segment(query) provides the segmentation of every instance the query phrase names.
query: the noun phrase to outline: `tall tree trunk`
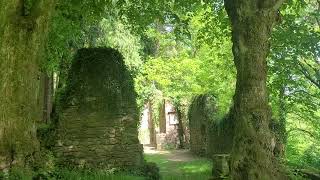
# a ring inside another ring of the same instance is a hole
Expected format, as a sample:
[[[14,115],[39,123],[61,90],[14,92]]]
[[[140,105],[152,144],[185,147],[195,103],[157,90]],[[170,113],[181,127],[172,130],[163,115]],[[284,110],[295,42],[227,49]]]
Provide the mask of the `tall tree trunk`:
[[[280,126],[279,128],[282,139],[282,142],[286,144],[287,139],[286,130],[286,117],[287,113],[286,109],[285,94],[285,85],[284,85],[280,88],[279,95],[279,122]]]
[[[165,99],[164,99],[161,105],[159,113],[159,125],[160,133],[166,133],[166,112],[165,107],[166,109],[166,103]]]
[[[267,71],[267,66],[266,59],[270,48],[269,41],[272,29],[278,16],[278,9],[282,2],[278,0],[225,0],[225,7],[231,20],[234,61],[237,69],[237,79],[236,90],[234,98],[234,107],[231,113],[234,119],[235,131],[231,163],[231,175],[233,179],[271,180],[280,179],[278,169],[278,164],[273,156],[272,139],[272,134],[269,125],[271,118],[271,110],[268,104],[268,97],[266,85]]]
[[[46,73],[44,73],[44,99],[43,116],[43,120],[46,124],[47,123],[51,120],[50,119],[52,111],[52,107],[53,103],[52,99],[53,95],[53,75],[49,75]]]
[[[286,110],[285,91],[285,85],[284,85],[280,88],[279,93],[279,126],[277,132],[278,130],[277,144],[275,148],[275,155],[280,158],[284,158],[285,152],[285,148],[287,141],[286,122],[286,117],[287,113]]]
[[[150,143],[151,146],[156,146],[156,137],[155,126],[153,116],[152,102],[150,100],[148,103],[148,108],[149,112],[148,117],[148,127],[149,131]]]
[[[32,7],[26,7],[23,0],[0,0],[0,93],[0,170],[12,165],[24,165],[26,158],[34,152],[38,150],[39,144],[36,137],[36,121],[41,121],[42,117],[43,92],[41,92],[41,88],[39,66],[40,62],[45,55],[44,50],[47,35],[49,18],[53,10],[54,0],[38,1],[34,1]]]
[[[178,127],[177,131],[178,131],[179,144],[179,148],[182,148],[180,149],[184,148],[184,132],[182,118],[182,113],[179,105],[176,105],[176,109],[178,121]]]

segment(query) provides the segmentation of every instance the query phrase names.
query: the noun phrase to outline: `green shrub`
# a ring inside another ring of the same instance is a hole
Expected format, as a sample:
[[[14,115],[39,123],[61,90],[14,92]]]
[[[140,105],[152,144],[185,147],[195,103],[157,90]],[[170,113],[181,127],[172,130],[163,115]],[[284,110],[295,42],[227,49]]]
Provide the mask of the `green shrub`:
[[[147,180],[159,180],[160,178],[159,168],[156,163],[150,162],[149,162],[145,164],[144,167],[144,176],[145,176]]]
[[[32,180],[33,175],[34,177],[34,172],[30,169],[18,167],[14,167],[12,168],[11,168],[8,174],[8,179],[11,180]]]

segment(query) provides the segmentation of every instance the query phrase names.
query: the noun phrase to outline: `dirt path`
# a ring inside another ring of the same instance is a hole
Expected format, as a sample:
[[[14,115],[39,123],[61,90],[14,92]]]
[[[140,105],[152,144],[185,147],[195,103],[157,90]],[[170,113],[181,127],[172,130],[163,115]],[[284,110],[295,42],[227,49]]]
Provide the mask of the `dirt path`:
[[[208,179],[210,176],[212,167],[211,165],[211,161],[205,158],[201,158],[193,155],[190,151],[186,150],[161,151],[154,150],[154,148],[148,147],[144,147],[144,151],[146,160],[150,162],[155,162],[160,169],[160,173],[164,180],[170,180],[180,180],[178,179],[197,180]]]
[[[163,155],[163,157],[170,161],[184,162],[188,162],[201,159],[201,158],[195,156],[188,150],[181,150],[163,151],[158,151],[156,150],[152,147],[144,147],[144,153],[147,154],[151,154],[149,155],[156,154]]]

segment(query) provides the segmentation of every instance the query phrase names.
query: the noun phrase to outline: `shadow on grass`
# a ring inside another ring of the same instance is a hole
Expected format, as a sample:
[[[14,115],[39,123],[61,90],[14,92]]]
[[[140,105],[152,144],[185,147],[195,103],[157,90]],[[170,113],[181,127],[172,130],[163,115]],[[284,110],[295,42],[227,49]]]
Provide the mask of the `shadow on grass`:
[[[69,171],[61,171],[63,172],[59,172],[59,176],[61,177],[56,179],[76,180],[143,180],[146,178],[142,177],[135,176],[124,174],[119,174],[111,175],[107,173],[101,172],[95,171],[97,172],[87,172]]]
[[[172,161],[168,160],[166,156],[162,154],[147,154],[146,153],[145,158],[148,162],[153,162],[157,164],[159,166],[162,179],[167,180],[176,180],[180,179],[189,180],[206,180],[210,178],[212,166],[210,161],[206,159],[201,158],[189,161]]]

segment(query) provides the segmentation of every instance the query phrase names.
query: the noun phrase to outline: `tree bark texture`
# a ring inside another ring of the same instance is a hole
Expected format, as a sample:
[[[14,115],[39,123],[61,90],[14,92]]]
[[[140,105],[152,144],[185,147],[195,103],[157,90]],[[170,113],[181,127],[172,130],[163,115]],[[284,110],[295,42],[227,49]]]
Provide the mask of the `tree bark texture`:
[[[48,123],[50,120],[51,115],[52,111],[53,99],[53,75],[48,75],[47,73],[43,73],[44,79],[44,98],[43,115],[43,122]]]
[[[148,108],[149,112],[148,117],[148,127],[149,131],[150,143],[151,146],[156,146],[156,134],[154,121],[153,116],[152,102],[150,100],[148,103]]]
[[[48,28],[48,24],[50,16],[53,10],[54,0],[34,1],[33,7],[28,7],[28,14],[23,0],[0,0],[0,93],[0,169],[7,168],[12,165],[24,165],[27,157],[37,150],[39,146],[36,136],[36,121],[42,121],[43,94],[39,66],[44,57],[44,50]]]
[[[286,119],[287,113],[286,106],[285,91],[285,87],[287,87],[283,85],[280,89],[279,92],[279,120],[280,128],[279,128],[282,139],[282,141],[285,145],[287,143],[286,126]]]
[[[185,147],[184,142],[184,131],[182,118],[182,114],[181,110],[179,106],[176,106],[176,109],[178,121],[178,127],[177,131],[178,131],[179,144],[179,148],[183,149]]]
[[[274,154],[278,157],[280,158],[284,158],[285,156],[285,149],[287,142],[286,121],[287,112],[286,108],[285,85],[284,85],[280,88],[279,95],[279,124],[277,138],[277,143],[276,145]]]
[[[282,2],[278,0],[225,0],[225,7],[229,17],[231,20],[234,61],[237,69],[237,79],[236,90],[234,98],[234,107],[231,113],[233,117],[235,126],[235,133],[231,161],[231,178],[238,180],[270,180],[281,179],[278,167],[278,163],[273,154],[272,141],[273,136],[269,126],[271,119],[271,109],[268,104],[268,97],[266,84],[267,72],[267,65],[266,60],[270,47],[269,41],[273,27],[276,22],[278,9]]]
[[[166,109],[165,111],[166,106],[166,102],[164,99],[160,107],[159,114],[160,112],[159,117],[159,125],[160,133],[166,133]]]

